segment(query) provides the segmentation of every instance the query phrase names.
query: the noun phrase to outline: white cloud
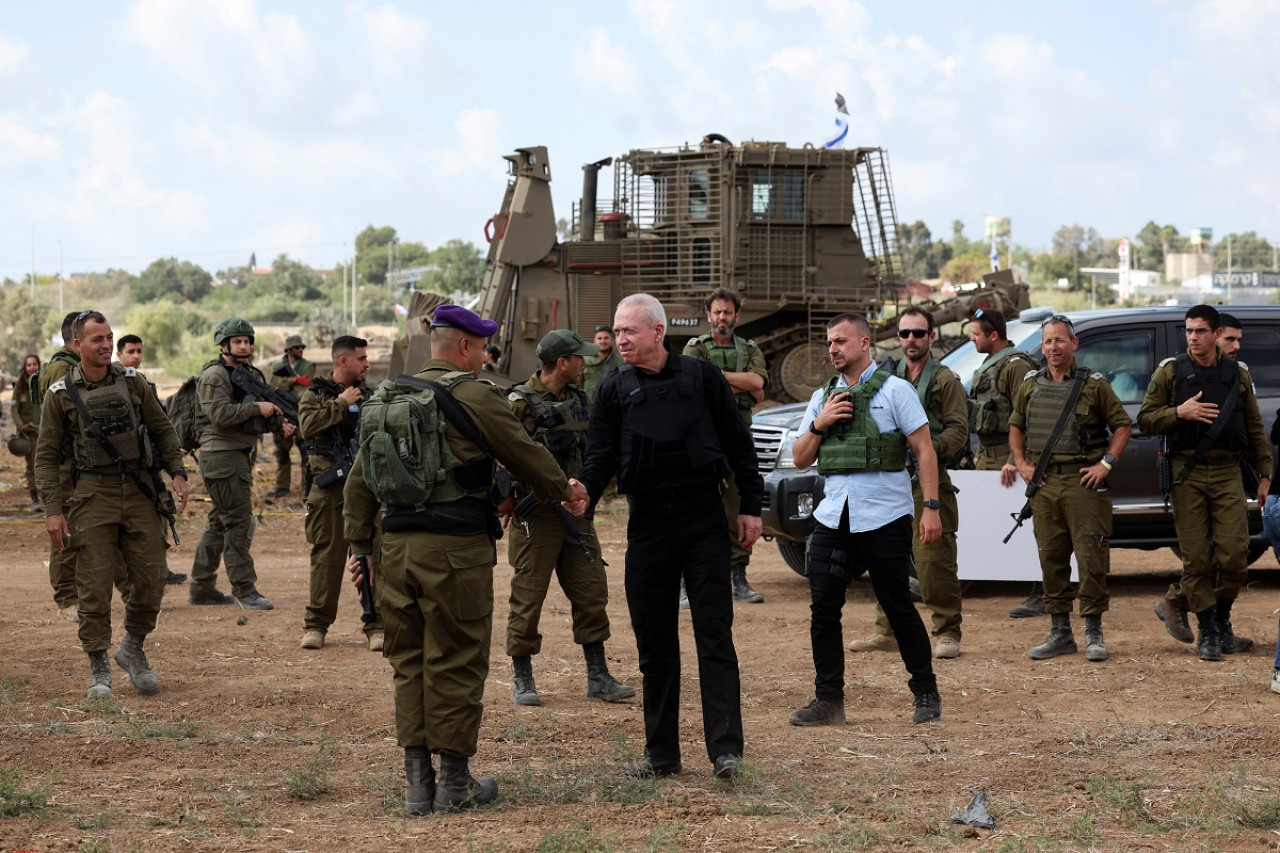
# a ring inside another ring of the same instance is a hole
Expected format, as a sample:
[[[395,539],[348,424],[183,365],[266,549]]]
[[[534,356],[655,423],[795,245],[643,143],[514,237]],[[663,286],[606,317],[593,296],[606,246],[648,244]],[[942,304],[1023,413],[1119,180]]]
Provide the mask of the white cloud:
[[[58,138],[54,134],[40,133],[32,130],[17,118],[11,115],[0,114],[0,150],[8,149],[30,157],[47,159],[61,155],[61,146]]]
[[[641,74],[629,51],[614,40],[605,29],[593,28],[584,32],[578,40],[578,47],[573,51],[572,70],[580,86],[585,90],[602,90],[616,96],[633,96],[639,92]]]
[[[777,50],[764,64],[764,70],[773,70],[795,79],[809,79],[819,71],[825,59],[825,54],[821,46],[793,46]]]
[[[22,65],[27,59],[29,55],[29,50],[24,42],[10,39],[0,32],[0,72],[4,72]]]
[[[453,147],[437,153],[441,169],[445,174],[456,175],[473,170],[492,171],[503,153],[499,142],[502,123],[500,115],[492,109],[467,109],[460,113],[455,123],[457,144]]]
[[[400,60],[425,49],[428,39],[428,27],[425,21],[403,13],[390,4],[385,4],[371,11],[362,4],[352,6],[350,16],[363,30],[375,60],[385,68],[392,66]]]

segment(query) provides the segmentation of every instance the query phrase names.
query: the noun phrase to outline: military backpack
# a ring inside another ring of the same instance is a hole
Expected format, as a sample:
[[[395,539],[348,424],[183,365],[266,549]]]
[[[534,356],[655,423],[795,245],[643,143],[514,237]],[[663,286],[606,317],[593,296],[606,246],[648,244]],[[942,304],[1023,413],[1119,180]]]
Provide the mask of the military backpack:
[[[165,403],[166,412],[175,430],[180,448],[187,453],[194,453],[199,447],[201,430],[199,419],[202,412],[198,389],[199,377],[189,377]]]

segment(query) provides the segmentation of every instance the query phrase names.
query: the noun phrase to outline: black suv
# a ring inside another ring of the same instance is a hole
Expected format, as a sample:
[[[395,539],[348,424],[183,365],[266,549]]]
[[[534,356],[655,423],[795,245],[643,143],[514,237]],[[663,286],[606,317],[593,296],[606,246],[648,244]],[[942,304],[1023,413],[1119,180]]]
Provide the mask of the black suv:
[[[1171,513],[1166,513],[1156,471],[1157,437],[1143,435],[1136,428],[1136,416],[1152,372],[1163,359],[1185,351],[1184,317],[1187,306],[1069,312],[1080,341],[1076,361],[1106,376],[1135,423],[1132,440],[1110,480],[1114,511],[1112,546],[1149,549],[1178,546]],[[796,469],[790,453],[807,404],[799,403],[757,412],[751,425],[761,473],[765,476],[764,535],[775,539],[787,564],[803,574],[805,540],[812,526],[812,512],[823,496],[823,480],[814,468]],[[1269,430],[1280,404],[1280,306],[1237,306],[1228,310],[1242,322],[1243,344],[1240,355],[1253,376],[1264,420]],[[1040,359],[1040,324],[1055,312],[1049,308],[1033,308],[1008,323],[1008,337],[1016,347]],[[968,341],[947,353],[940,361],[960,375],[966,390],[984,357]],[[1250,501],[1251,563],[1270,547],[1261,534],[1261,516],[1255,499]]]

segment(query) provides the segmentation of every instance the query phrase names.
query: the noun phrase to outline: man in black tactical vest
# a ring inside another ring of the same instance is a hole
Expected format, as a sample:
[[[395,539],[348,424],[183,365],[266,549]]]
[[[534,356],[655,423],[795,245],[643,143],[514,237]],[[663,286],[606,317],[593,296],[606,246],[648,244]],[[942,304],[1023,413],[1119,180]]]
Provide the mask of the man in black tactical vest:
[[[927,545],[921,540],[918,521],[913,522],[912,553],[924,604],[932,612],[932,635],[938,638],[933,655],[941,660],[959,657],[962,632],[962,594],[958,573],[956,537],[959,518],[957,492],[947,472],[947,464],[967,455],[969,439],[968,412],[964,388],[958,376],[931,356],[931,347],[936,338],[932,315],[917,306],[909,306],[896,317],[903,358],[897,364],[896,375],[913,384],[928,419],[929,431],[936,458],[942,532],[938,539]],[[866,640],[854,640],[849,647],[856,652],[893,648],[895,644],[889,622],[882,607],[877,604],[874,634]],[[923,517],[923,495],[917,468],[913,463],[911,470],[915,520]]]
[[[815,668],[815,699],[789,716],[791,725],[818,726],[844,723],[844,655],[841,616],[850,582],[865,572],[869,573],[878,604],[883,608],[899,648],[914,699],[913,723],[924,723],[941,717],[941,701],[930,655],[929,636],[910,596],[909,575],[914,505],[907,465],[909,448],[915,454],[922,498],[918,522],[920,542],[929,546],[942,534],[936,460],[927,416],[912,385],[873,362],[871,331],[865,317],[842,313],[827,325],[828,353],[838,374],[812,394],[792,452],[798,469],[816,464],[824,479],[824,497],[814,512],[815,525],[806,547],[806,565],[811,595],[810,639]]]
[[[582,646],[587,668],[587,696],[611,703],[635,696],[635,689],[615,680],[608,669],[603,642],[609,639],[608,584],[601,549],[593,527],[590,509],[578,524],[581,538],[570,535],[551,505],[541,505],[522,482],[512,483],[512,506],[525,508],[509,527],[508,559],[513,568],[506,646],[513,663],[512,698],[517,705],[542,705],[532,671],[532,658],[541,651],[540,617],[553,572],[571,605],[574,642]],[[568,478],[580,476],[585,453],[590,401],[578,384],[586,357],[598,353],[598,346],[586,343],[572,330],[553,330],[540,341],[535,351],[542,368],[522,384],[511,387],[506,395],[514,413],[530,436],[549,451]]]
[[[304,532],[310,547],[310,597],[304,620],[301,648],[313,650],[322,648],[329,628],[336,619],[341,586],[349,549],[343,526],[343,489],[354,460],[361,404],[373,391],[363,382],[369,367],[366,339],[345,335],[335,338],[331,345],[332,370],[328,378],[314,377],[298,402],[300,446],[310,468],[310,488],[305,497]],[[383,651],[384,639],[383,623],[379,620],[362,625],[369,651]]]
[[[595,500],[615,474],[630,506],[624,585],[642,673],[646,757],[623,772],[632,777],[670,776],[682,771],[678,725],[680,681],[678,598],[681,578],[686,582],[698,659],[706,749],[716,778],[732,779],[743,751],[740,677],[732,635],[733,610],[729,576],[730,551],[720,485],[729,472],[735,476],[741,495],[738,540],[747,549],[760,537],[763,482],[757,468],[753,444],[723,373],[711,363],[675,353],[665,342],[666,316],[660,301],[648,294],[632,294],[618,304],[614,320],[618,349],[627,365],[603,381],[594,397],[582,482]]]
[[[1249,533],[1244,491],[1241,486],[1240,464],[1243,457],[1262,475],[1256,492],[1260,504],[1265,503],[1273,462],[1251,377],[1245,365],[1220,354],[1221,318],[1215,307],[1197,304],[1185,313],[1186,353],[1164,360],[1154,372],[1138,415],[1138,427],[1148,435],[1167,435],[1174,477],[1171,498],[1183,569],[1181,580],[1170,587],[1164,600],[1156,604],[1156,613],[1177,640],[1192,642],[1187,611],[1196,613],[1200,635],[1196,650],[1201,660],[1218,661],[1224,653],[1249,650],[1254,641],[1235,635],[1230,618],[1233,606],[1247,576]]]
[[[44,400],[37,451],[36,474],[40,492],[50,512],[46,526],[54,550],[75,554],[79,639],[91,665],[90,698],[111,696],[111,669],[106,655],[111,641],[111,597],[117,566],[126,566],[125,636],[113,658],[141,693],[155,693],[159,685],[142,648],[145,637],[155,629],[165,585],[166,567],[162,508],[175,509],[157,471],[168,471],[180,503],[175,514],[181,514],[187,502],[187,481],[176,433],[147,382],[134,369],[112,365],[113,333],[104,315],[87,310],[77,315],[70,335],[81,360],[65,377],[50,385]],[[68,461],[76,466],[76,482],[73,495],[62,494],[62,467]]]
[[[1085,622],[1086,659],[1103,662],[1108,656],[1102,628],[1102,614],[1110,608],[1107,581],[1113,508],[1106,477],[1123,453],[1132,431],[1131,420],[1105,377],[1076,364],[1074,355],[1079,343],[1070,319],[1056,314],[1044,322],[1041,332],[1046,367],[1029,373],[1015,395],[1010,420],[1010,447],[1014,466],[1024,483],[1039,482],[1031,501],[1034,531],[1041,563],[1046,609],[1053,623],[1045,642],[1028,650],[1029,657],[1038,661],[1078,651],[1069,621],[1075,597]],[[1072,588],[1070,559],[1074,552],[1079,572],[1078,592]]]
[[[1000,470],[1010,462],[1008,441],[1009,421],[1014,393],[1021,384],[1027,373],[1038,366],[1034,358],[1011,344],[1007,337],[1007,323],[1003,313],[994,309],[981,308],[976,311],[970,327],[970,338],[976,350],[987,357],[974,373],[969,390],[969,407],[970,429],[978,436],[978,448],[974,461],[977,470]],[[1011,619],[1044,615],[1043,585],[1038,581],[1033,584],[1027,599],[1009,610]]]
[[[763,353],[754,341],[745,339],[735,333],[741,310],[741,300],[736,292],[722,287],[711,292],[703,302],[711,332],[692,339],[685,346],[683,354],[708,360],[720,368],[734,393],[740,417],[749,430],[751,424],[753,407],[763,400],[768,373]],[[738,602],[761,603],[764,599],[762,594],[750,586],[745,575],[752,552],[739,544],[737,534],[737,517],[740,498],[734,479],[729,477],[723,496],[731,551],[731,583],[733,599]]]
[[[476,380],[481,371],[485,341],[499,326],[458,305],[442,305],[434,311],[430,333],[431,357],[415,377],[441,385],[436,395],[454,402],[474,429],[470,438],[451,416],[442,431],[446,467],[423,506],[381,506],[366,479],[362,450],[344,487],[345,530],[354,555],[349,567],[355,582],[362,580],[361,559],[368,565],[386,625],[385,656],[393,668],[397,743],[404,749],[405,810],[412,815],[454,811],[484,805],[497,798],[497,784],[491,777],[473,778],[468,760],[476,753],[490,653],[494,595],[495,535],[501,531],[492,498],[496,475],[495,458],[545,501],[564,500],[578,516],[586,509],[587,493],[580,483],[570,483],[548,452],[530,439],[494,384]],[[382,547],[374,552],[375,523],[382,508]],[[439,777],[432,762],[434,754],[441,756]]]

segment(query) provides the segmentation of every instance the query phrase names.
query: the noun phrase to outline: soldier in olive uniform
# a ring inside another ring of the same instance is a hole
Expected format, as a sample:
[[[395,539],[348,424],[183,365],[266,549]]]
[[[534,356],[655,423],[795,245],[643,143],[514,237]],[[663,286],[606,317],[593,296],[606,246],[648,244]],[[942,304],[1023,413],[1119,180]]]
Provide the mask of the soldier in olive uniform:
[[[1069,621],[1073,599],[1078,597],[1085,623],[1086,658],[1095,662],[1108,658],[1100,618],[1110,608],[1106,579],[1109,569],[1109,551],[1112,526],[1112,503],[1106,479],[1127,445],[1132,429],[1131,420],[1105,377],[1075,363],[1074,354],[1079,342],[1070,319],[1056,314],[1042,325],[1042,348],[1047,367],[1029,373],[1015,395],[1010,421],[1010,450],[1017,474],[1029,484],[1042,455],[1050,454],[1040,485],[1032,500],[1034,530],[1040,556],[1047,611],[1053,623],[1046,641],[1027,652],[1032,659],[1041,660],[1078,651]],[[1053,447],[1046,445],[1061,416],[1082,370],[1085,381]],[[1072,552],[1079,568],[1079,596],[1070,584]],[[1005,476],[1005,484],[1012,487],[1014,480]]]
[[[183,512],[187,495],[186,476],[176,434],[147,383],[131,368],[112,366],[113,335],[104,315],[90,310],[77,315],[71,335],[83,362],[51,386],[44,400],[37,453],[37,481],[46,504],[52,508],[71,507],[67,514],[56,512],[48,516],[47,531],[55,550],[75,552],[79,639],[89,657],[91,673],[90,698],[111,695],[111,672],[106,652],[110,645],[112,584],[121,553],[127,566],[129,595],[125,597],[125,637],[113,658],[141,693],[154,693],[159,685],[143,651],[143,640],[156,626],[166,575],[164,531],[155,501],[160,482],[151,467],[162,467],[169,473]],[[71,459],[77,468],[77,483],[72,495],[63,495],[61,469]],[[102,429],[96,438],[82,410]],[[152,446],[161,459],[151,459]]]
[[[763,390],[769,377],[763,354],[755,342],[733,334],[740,317],[741,301],[736,292],[722,287],[711,292],[703,302],[711,332],[693,339],[684,347],[683,354],[709,360],[723,371],[735,396],[740,417],[749,429],[754,405],[764,399]],[[749,585],[745,573],[752,553],[738,542],[737,518],[740,504],[740,496],[734,480],[730,475],[723,495],[727,522],[726,530],[731,544],[731,582],[733,601],[763,603],[763,595]]]
[[[1251,376],[1243,363],[1220,354],[1221,319],[1215,307],[1197,304],[1185,314],[1186,353],[1163,361],[1154,372],[1138,415],[1138,427],[1147,435],[1167,435],[1174,479],[1171,497],[1183,568],[1180,582],[1173,585],[1155,610],[1175,639],[1191,642],[1187,611],[1196,613],[1200,635],[1197,655],[1205,661],[1220,661],[1222,654],[1248,650],[1254,641],[1234,635],[1230,612],[1247,576],[1249,535],[1245,497],[1241,484],[1240,463],[1244,456],[1258,473],[1272,471],[1272,457]],[[1263,474],[1256,492],[1260,504],[1265,503],[1271,478]]]
[[[369,367],[366,339],[344,335],[335,339],[331,346],[333,369],[329,378],[315,378],[299,401],[299,434],[311,473],[304,524],[306,539],[311,546],[310,599],[306,612],[301,647],[305,649],[321,649],[328,630],[336,618],[339,598],[348,552],[343,519],[343,488],[354,460],[361,403],[373,392],[363,381]],[[363,624],[370,651],[381,651],[385,642],[382,621]]]
[[[492,778],[475,779],[469,773],[469,759],[476,751],[491,641],[496,517],[490,495],[495,475],[493,462],[449,421],[444,428],[448,456],[454,460],[445,480],[436,484],[425,508],[385,506],[380,565],[373,560],[374,524],[379,505],[363,474],[363,453],[357,459],[344,490],[346,535],[355,556],[351,564],[355,581],[360,581],[359,558],[369,562],[386,625],[385,654],[394,670],[397,741],[405,749],[406,811],[413,814],[455,810],[491,802],[498,791]],[[549,453],[531,440],[496,386],[475,379],[481,369],[485,339],[497,331],[497,325],[458,305],[437,307],[431,326],[431,357],[417,376],[439,383],[468,415],[502,464],[543,500],[568,500],[577,515],[585,511],[586,491],[579,483],[572,486]],[[441,755],[438,785],[431,753]]]
[[[586,357],[581,386],[589,396],[594,395],[595,389],[605,377],[616,371],[625,363],[616,347],[616,342],[612,328],[607,325],[597,325],[594,330],[594,342],[598,349],[597,354]]]
[[[915,389],[928,419],[931,441],[937,460],[937,473],[942,531],[938,538],[927,544],[921,540],[918,521],[923,515],[923,495],[915,465],[911,465],[914,508],[912,552],[924,603],[932,613],[933,636],[938,637],[933,656],[940,659],[953,659],[960,654],[962,611],[962,596],[958,573],[956,535],[959,517],[956,491],[947,472],[946,464],[967,450],[969,441],[968,412],[964,389],[958,376],[931,357],[930,348],[936,338],[932,314],[911,305],[898,315],[898,331],[904,358],[897,364],[896,375],[910,382]],[[888,619],[882,607],[876,604],[876,632],[870,639],[851,642],[850,649],[856,651],[893,648],[895,643]]]
[[[34,424],[38,431],[42,415],[43,401],[51,385],[65,377],[71,369],[80,363],[80,356],[72,346],[74,321],[81,312],[72,310],[63,318],[61,334],[65,344],[49,360],[41,370],[30,379],[30,397],[35,417]],[[50,578],[56,604],[62,617],[72,622],[78,621],[75,567],[76,551],[51,547],[49,563]],[[72,477],[72,460],[68,458],[63,461],[60,495],[69,500],[74,488]],[[69,510],[69,505],[56,506],[56,511],[65,516]],[[55,507],[49,507],[46,502],[46,510],[55,511]]]
[[[34,474],[35,442],[37,431],[35,424],[36,420],[30,382],[39,372],[41,366],[39,356],[35,354],[29,354],[24,358],[23,365],[13,383],[11,410],[11,416],[15,425],[15,439],[20,437],[26,441],[27,452],[19,455],[24,456],[26,463],[26,479],[33,512],[43,512],[43,506],[40,502]],[[10,439],[10,447],[12,451],[14,444],[14,439]]]
[[[1000,470],[1010,461],[1008,444],[1009,424],[1013,396],[1028,372],[1039,367],[1033,357],[1015,347],[1008,339],[1006,319],[1001,311],[983,308],[976,311],[970,327],[970,338],[976,351],[988,356],[973,374],[969,392],[969,427],[978,436],[978,448],[974,461],[976,470]],[[1011,619],[1044,615],[1043,585],[1038,581],[1033,583],[1028,598],[1008,611]]]
[[[271,387],[283,390],[299,400],[316,375],[316,365],[303,357],[304,345],[300,335],[291,335],[286,338],[284,355],[271,366],[269,382]],[[273,498],[287,496],[291,488],[291,452],[294,445],[294,437],[277,434],[274,438],[274,454],[277,465],[275,488],[268,495]],[[306,478],[304,474],[304,499]]]
[[[265,401],[245,402],[245,393],[233,383],[231,375],[239,365],[246,365],[264,381],[260,372],[250,364],[254,349],[255,332],[251,324],[241,318],[229,318],[214,329],[214,341],[220,348],[220,357],[206,364],[197,384],[201,410],[198,421],[200,433],[200,471],[212,503],[205,531],[195,553],[189,590],[189,603],[199,605],[229,605],[238,603],[243,609],[270,610],[274,604],[256,589],[257,578],[250,550],[252,530],[252,466],[250,455],[260,436],[269,429],[290,438],[295,431],[294,425],[283,420],[279,407]],[[215,588],[218,564],[224,559],[233,594],[228,595]]]
[[[571,605],[574,642],[582,646],[587,666],[587,695],[610,703],[635,696],[634,688],[617,682],[608,670],[603,643],[611,636],[607,612],[608,586],[601,549],[588,513],[580,525],[583,542],[569,534],[551,506],[540,506],[510,526],[509,561],[513,568],[506,648],[513,661],[513,699],[517,705],[541,705],[532,670],[531,658],[540,652],[542,637],[538,626],[551,577],[554,572]],[[586,343],[572,330],[554,330],[541,340],[535,352],[543,367],[525,382],[508,390],[508,402],[530,436],[552,454],[567,477],[581,474],[589,415],[589,398],[577,384],[586,357],[598,353],[597,345]],[[514,483],[512,493],[515,506],[529,493],[522,483]]]

